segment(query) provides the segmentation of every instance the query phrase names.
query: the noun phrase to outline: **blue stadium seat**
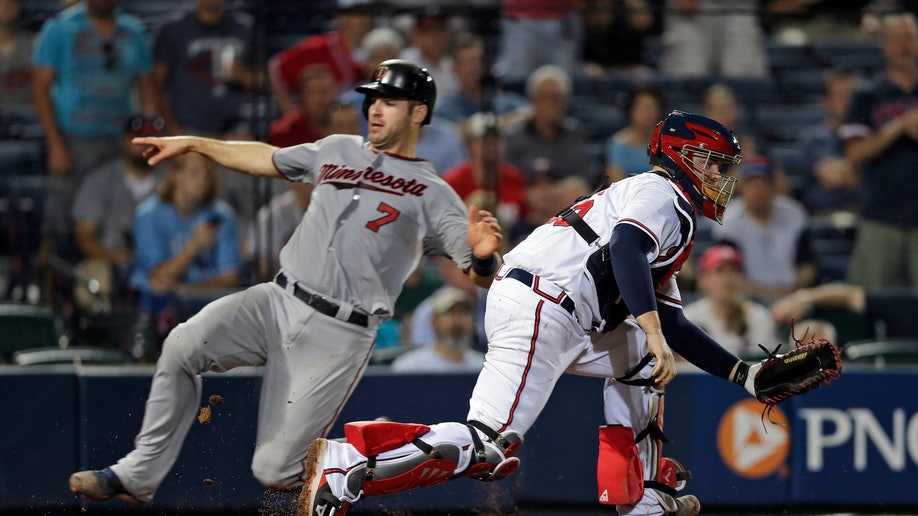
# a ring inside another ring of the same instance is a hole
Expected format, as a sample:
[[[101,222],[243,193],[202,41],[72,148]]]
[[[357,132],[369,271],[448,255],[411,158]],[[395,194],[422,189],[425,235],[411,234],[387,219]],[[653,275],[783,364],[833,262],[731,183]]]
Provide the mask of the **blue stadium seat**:
[[[579,121],[588,138],[594,141],[601,141],[607,138],[620,129],[625,125],[624,115],[618,107],[609,104],[602,99],[583,95],[571,97],[568,106],[567,115]]]
[[[819,123],[825,118],[824,108],[819,103],[795,104],[771,103],[757,103],[753,115],[754,119],[767,141],[775,143],[784,142],[796,142],[801,130],[805,127]]]
[[[844,281],[846,278],[851,255],[853,251],[856,234],[853,215],[846,213],[840,212],[833,215],[812,218],[809,226],[813,251],[819,271],[819,283],[825,283],[835,281]]]
[[[0,109],[0,139],[40,139],[44,137],[43,129],[35,113],[33,106],[30,104],[22,106],[7,106]]]
[[[818,54],[809,45],[790,45],[772,41],[766,42],[766,51],[769,62],[769,66],[773,72],[782,72],[786,70],[799,70],[819,68],[823,67],[825,63],[824,59]]]
[[[795,146],[789,145],[776,145],[768,147],[767,152],[769,157],[773,164],[781,168],[785,173],[790,184],[792,191],[795,193],[803,192],[806,188],[811,180],[808,168],[808,164],[804,162],[802,151]]]

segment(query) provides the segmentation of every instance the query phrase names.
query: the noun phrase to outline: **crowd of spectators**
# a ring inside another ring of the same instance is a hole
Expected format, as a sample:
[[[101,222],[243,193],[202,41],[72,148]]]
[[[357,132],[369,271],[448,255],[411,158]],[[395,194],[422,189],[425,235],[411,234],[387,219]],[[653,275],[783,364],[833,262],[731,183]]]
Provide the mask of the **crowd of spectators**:
[[[647,171],[646,144],[655,125],[671,108],[702,113],[736,130],[743,148],[738,190],[721,226],[700,221],[697,247],[679,279],[690,312],[739,353],[771,344],[788,325],[792,295],[841,281],[878,291],[918,283],[918,221],[909,198],[918,148],[918,35],[913,2],[746,1],[708,0],[497,0],[476,2],[463,12],[444,2],[421,5],[396,1],[287,2],[273,8],[230,0],[188,0],[179,11],[142,10],[120,0],[42,1],[0,0],[0,166],[3,172],[4,220],[0,296],[4,301],[51,305],[70,318],[98,316],[86,298],[86,276],[102,283],[102,295],[143,314],[157,336],[189,314],[176,309],[176,299],[271,279],[277,269],[277,254],[308,206],[311,189],[243,180],[196,155],[176,160],[163,170],[152,170],[129,140],[132,136],[190,134],[229,139],[258,139],[281,147],[316,141],[335,133],[366,134],[361,97],[353,92],[381,61],[397,56],[425,66],[436,79],[438,96],[431,123],[424,130],[417,149],[468,203],[490,208],[500,216],[508,247],[573,200],[604,184]],[[440,359],[456,362],[467,350],[484,349],[479,327],[473,338],[441,335],[439,319],[480,324],[484,294],[430,259],[422,264],[400,300],[396,316],[380,334],[379,347],[407,349],[437,345]],[[36,246],[13,245],[18,224],[41,236]],[[51,258],[68,260],[81,274],[64,274]],[[30,161],[21,155],[37,141],[41,153]],[[308,22],[291,23],[292,12]],[[832,22],[845,30],[823,30]],[[762,320],[774,304],[773,319]]]

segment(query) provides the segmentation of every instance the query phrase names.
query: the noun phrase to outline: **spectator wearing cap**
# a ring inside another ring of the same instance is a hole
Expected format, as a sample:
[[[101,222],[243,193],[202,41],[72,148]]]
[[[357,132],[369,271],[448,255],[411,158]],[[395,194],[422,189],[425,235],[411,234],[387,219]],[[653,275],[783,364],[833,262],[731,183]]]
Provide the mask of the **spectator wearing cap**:
[[[432,313],[431,323],[435,337],[432,345],[415,348],[398,356],[391,365],[393,372],[404,373],[477,373],[483,365],[485,357],[483,353],[472,348],[475,338],[475,300],[467,291],[454,287],[444,287],[431,295],[430,302]]]
[[[409,46],[403,49],[400,54],[400,58],[414,63],[428,70],[435,81],[438,98],[446,98],[458,91],[458,83],[454,73],[454,61],[449,52],[452,36],[448,18],[445,14],[438,10],[430,10],[416,15],[414,24],[409,34]]]
[[[315,64],[325,64],[332,72],[339,92],[347,91],[365,79],[362,60],[358,53],[363,38],[372,29],[374,21],[374,8],[368,0],[338,0],[334,18],[335,28],[328,32],[307,36],[295,45],[276,54],[268,60],[268,75],[271,91],[283,114],[297,110],[294,98],[299,85],[300,74],[305,67]]]
[[[71,213],[74,226],[73,230],[76,244],[82,259],[77,267],[86,275],[99,281],[102,295],[120,303],[126,303],[131,298],[127,282],[134,259],[133,217],[138,205],[153,194],[160,174],[148,164],[142,153],[144,149],[131,143],[133,137],[164,135],[164,120],[160,117],[154,118],[138,115],[126,121],[121,142],[122,155],[98,167],[86,178],[77,192]],[[77,286],[76,301],[83,308],[91,309],[96,301],[83,286]]]
[[[813,285],[817,278],[817,270],[811,245],[809,227],[810,219],[805,207],[798,201],[790,197],[776,192],[773,171],[768,161],[760,157],[753,157],[743,160],[738,185],[739,196],[732,201],[724,217],[723,225],[714,225],[711,236],[714,241],[726,241],[736,246],[744,257],[745,291],[760,302],[768,303],[799,288]]]
[[[478,206],[489,206],[508,229],[527,212],[525,196],[526,178],[524,171],[504,160],[505,143],[497,123],[497,116],[492,113],[476,113],[467,119],[463,125],[464,140],[470,159],[444,172],[442,176],[453,188],[466,203]]]
[[[685,315],[724,347],[735,354],[745,357],[754,356],[758,350],[757,344],[773,347],[777,340],[776,326],[768,309],[763,305],[747,298],[743,290],[743,261],[739,251],[734,247],[727,245],[715,245],[710,247],[701,255],[697,268],[697,282],[701,297],[685,307]]]
[[[221,137],[237,124],[246,93],[256,87],[256,76],[253,72],[253,21],[249,15],[240,11],[226,11],[225,0],[195,0],[193,10],[179,18],[162,25],[154,38],[154,77],[163,94],[162,111],[172,134],[196,134],[213,137]]]

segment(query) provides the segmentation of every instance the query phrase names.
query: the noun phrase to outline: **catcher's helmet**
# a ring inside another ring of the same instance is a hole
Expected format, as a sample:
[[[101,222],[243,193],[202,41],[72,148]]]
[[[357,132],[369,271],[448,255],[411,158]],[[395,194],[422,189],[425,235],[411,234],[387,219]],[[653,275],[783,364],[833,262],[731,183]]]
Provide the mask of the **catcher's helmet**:
[[[691,198],[696,207],[707,217],[721,223],[725,209],[732,196],[736,181],[734,177],[725,176],[729,167],[740,163],[742,157],[739,141],[731,130],[710,118],[677,110],[672,112],[662,121],[658,123],[648,146],[648,153],[651,164],[660,166],[666,170],[672,178]],[[715,164],[719,166],[716,171],[709,168]]]
[[[373,101],[372,94],[377,93],[395,98],[419,101],[428,107],[427,115],[422,124],[430,124],[436,98],[436,87],[433,79],[426,69],[404,60],[396,59],[390,59],[379,64],[374,71],[372,81],[357,87],[356,91],[366,95],[363,104],[363,111],[365,118]]]

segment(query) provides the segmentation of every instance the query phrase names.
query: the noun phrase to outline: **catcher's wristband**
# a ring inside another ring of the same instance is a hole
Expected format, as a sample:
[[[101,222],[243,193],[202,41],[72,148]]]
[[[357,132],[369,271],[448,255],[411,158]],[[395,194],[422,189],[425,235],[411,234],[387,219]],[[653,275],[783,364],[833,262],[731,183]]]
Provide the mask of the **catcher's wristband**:
[[[758,367],[755,367],[756,371],[751,371],[751,366],[745,362],[740,362],[737,367],[735,374],[732,379],[732,381],[746,389],[752,396],[756,396],[755,392],[754,383],[755,372],[761,367],[761,364],[754,364]]]

